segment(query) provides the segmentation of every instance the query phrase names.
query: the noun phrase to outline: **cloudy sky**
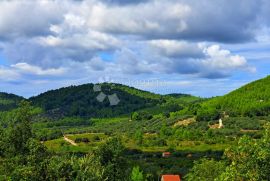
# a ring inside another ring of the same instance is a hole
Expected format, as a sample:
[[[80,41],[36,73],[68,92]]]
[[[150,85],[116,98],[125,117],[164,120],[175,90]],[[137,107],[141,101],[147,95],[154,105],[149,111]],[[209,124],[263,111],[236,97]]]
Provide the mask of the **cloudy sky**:
[[[205,97],[222,95],[251,81],[267,76],[270,71],[270,0],[136,0],[15,0],[0,0],[0,92],[7,92],[29,97],[51,89],[72,85],[78,85],[84,83],[110,81],[121,83],[158,93],[187,93]]]

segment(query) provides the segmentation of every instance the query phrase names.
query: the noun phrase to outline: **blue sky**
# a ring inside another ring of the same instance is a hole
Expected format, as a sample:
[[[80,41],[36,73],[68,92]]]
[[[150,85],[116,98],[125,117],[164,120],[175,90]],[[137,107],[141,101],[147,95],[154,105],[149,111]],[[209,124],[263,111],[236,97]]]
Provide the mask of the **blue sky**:
[[[0,65],[6,65],[7,61],[6,60],[2,54],[0,54]]]
[[[266,0],[219,0],[215,1],[207,0],[99,0],[76,0],[32,1],[25,0],[19,1],[0,1],[0,92],[8,92],[27,97],[39,94],[45,91],[71,85],[78,85],[93,82],[111,81],[125,84],[142,89],[162,94],[173,93],[186,93],[204,97],[223,95],[245,84],[269,75],[270,65],[270,2]]]

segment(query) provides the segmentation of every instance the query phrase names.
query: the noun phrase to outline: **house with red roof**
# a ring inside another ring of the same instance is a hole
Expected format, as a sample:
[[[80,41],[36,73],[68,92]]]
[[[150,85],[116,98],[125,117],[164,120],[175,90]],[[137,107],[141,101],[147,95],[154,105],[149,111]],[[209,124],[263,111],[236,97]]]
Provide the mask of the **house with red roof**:
[[[179,175],[162,175],[161,181],[181,181],[181,179]]]
[[[166,158],[171,156],[171,153],[169,152],[163,152],[162,155],[162,157]]]

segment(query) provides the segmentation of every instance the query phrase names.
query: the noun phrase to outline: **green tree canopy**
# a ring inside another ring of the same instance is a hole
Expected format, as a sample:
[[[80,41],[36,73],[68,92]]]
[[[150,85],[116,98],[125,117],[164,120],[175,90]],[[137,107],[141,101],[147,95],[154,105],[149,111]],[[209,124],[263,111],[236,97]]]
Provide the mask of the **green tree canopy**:
[[[134,181],[143,181],[144,180],[143,173],[138,166],[134,166],[136,167],[133,167],[131,174],[131,180]]]

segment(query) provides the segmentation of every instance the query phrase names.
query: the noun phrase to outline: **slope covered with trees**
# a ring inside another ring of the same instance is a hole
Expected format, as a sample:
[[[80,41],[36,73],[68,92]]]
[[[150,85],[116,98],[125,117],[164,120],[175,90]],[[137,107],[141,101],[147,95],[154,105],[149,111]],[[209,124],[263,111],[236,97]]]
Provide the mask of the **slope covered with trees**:
[[[222,97],[218,97],[206,100],[191,96],[179,94],[161,95],[151,93],[122,85],[104,83],[99,90],[92,84],[88,84],[63,88],[46,92],[38,96],[30,98],[32,105],[24,101],[19,108],[4,112],[0,112],[0,180],[138,180],[157,180],[162,174],[178,174],[187,180],[269,180],[269,129],[270,116],[260,116],[269,114],[269,77],[249,84]],[[218,118],[225,113],[232,116],[223,120],[224,127],[218,129],[213,126]],[[110,105],[108,95],[117,94],[120,101],[118,105]],[[58,114],[64,117],[58,118],[46,119],[41,112],[42,107],[46,115]],[[63,135],[76,143],[76,147],[63,139]],[[98,101],[97,98],[101,92],[105,95],[104,101]],[[166,158],[161,157],[165,150],[172,154]],[[264,124],[268,125],[263,133]],[[206,121],[197,121],[198,118]]]
[[[137,110],[154,106],[166,102],[165,98],[159,95],[129,87],[117,84],[102,83],[104,84],[100,84],[100,89],[95,89],[94,84],[88,84],[77,86],[72,86],[46,92],[35,97],[29,98],[33,105],[38,106],[42,108],[47,112],[51,114],[57,114],[65,116],[95,117],[112,117],[130,113]],[[115,94],[117,96],[116,101],[119,99],[119,103],[115,105],[111,105],[110,101],[108,96]],[[104,99],[99,99],[99,95],[103,95]]]
[[[13,109],[17,107],[18,105],[24,98],[13,94],[4,93],[0,92],[0,111],[5,111]]]
[[[201,104],[201,108],[198,108],[197,114],[199,119],[210,118],[218,118],[221,114],[225,113],[231,116],[250,116],[248,117],[257,116],[265,116],[270,114],[270,76],[267,77],[253,82],[252,82],[224,96],[214,98],[207,101]]]

